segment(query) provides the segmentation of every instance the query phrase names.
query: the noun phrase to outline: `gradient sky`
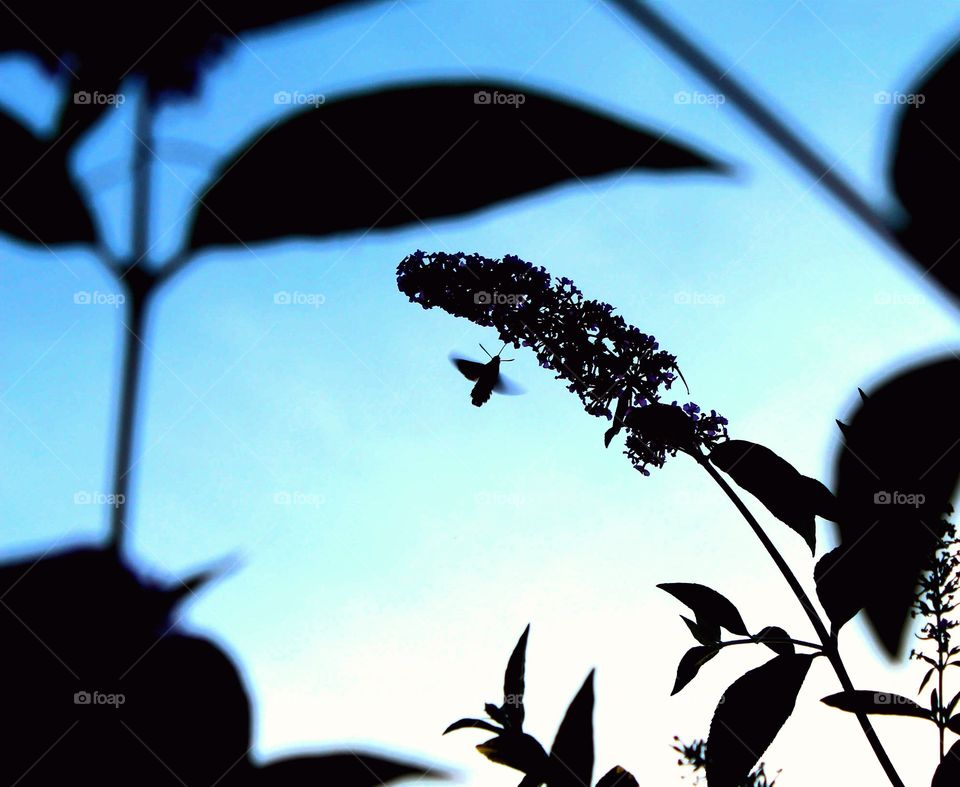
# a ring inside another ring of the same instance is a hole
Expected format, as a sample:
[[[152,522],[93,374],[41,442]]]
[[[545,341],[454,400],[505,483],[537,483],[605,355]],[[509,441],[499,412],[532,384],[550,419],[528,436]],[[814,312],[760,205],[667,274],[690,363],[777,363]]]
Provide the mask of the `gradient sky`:
[[[241,565],[191,606],[184,622],[222,642],[245,671],[256,705],[257,753],[266,756],[330,744],[370,743],[455,767],[467,785],[514,785],[518,776],[474,753],[480,732],[439,737],[446,724],[498,698],[506,659],[527,621],[532,623],[527,672],[528,729],[549,746],[564,710],[592,666],[597,668],[596,777],[620,762],[646,785],[680,783],[670,737],[703,737],[724,686],[770,654],[756,647],[723,652],[678,697],[669,697],[678,659],[691,644],[676,601],[654,587],[660,581],[699,581],[728,594],[753,630],[779,623],[799,638],[812,638],[801,611],[748,528],[693,463],[679,459],[644,479],[616,449],[603,450],[604,422],[594,419],[524,351],[507,370],[529,393],[475,409],[446,356],[453,349],[475,357],[494,332],[411,304],[395,289],[395,264],[415,249],[514,254],[572,279],[676,354],[697,402],[728,415],[733,436],[767,444],[806,473],[828,480],[839,437],[833,421],[854,407],[857,386],[869,387],[895,366],[955,344],[953,308],[861,228],[727,106],[677,104],[676,92],[710,90],[600,0],[398,0],[324,18],[282,34],[249,36],[207,76],[199,101],[171,106],[159,118],[155,263],[171,257],[183,241],[183,212],[222,157],[285,110],[272,101],[278,90],[324,93],[328,101],[359,87],[430,77],[492,76],[555,91],[691,142],[736,166],[734,178],[615,176],[551,190],[463,219],[314,243],[290,242],[205,254],[160,294],[149,327],[146,378],[133,490],[132,549],[145,571],[170,577],[227,556]],[[117,291],[93,256],[74,250],[57,254],[0,241],[3,352],[0,363],[0,491],[5,502],[2,552],[16,556],[105,535],[108,507],[75,503],[77,493],[109,493],[121,313],[111,306],[74,304],[74,292]],[[894,210],[884,175],[895,109],[875,100],[876,92],[902,90],[958,29],[955,2],[677,1],[669,14],[748,80],[876,204]],[[826,663],[816,662],[791,720],[764,759],[782,773],[778,786],[882,782],[854,718],[824,707],[817,699],[839,689]],[[75,164],[115,248],[125,245],[132,99],[81,150]],[[857,622],[840,639],[856,686],[913,694],[923,672],[915,665],[889,666]],[[39,129],[49,122],[56,96],[39,71],[19,59],[0,60],[0,103]],[[927,784],[936,758],[936,735],[910,719],[876,723],[907,784]],[[803,579],[814,566],[799,537],[768,516],[770,532]],[[320,307],[274,304],[278,290],[323,295]],[[321,181],[298,184],[318,209],[337,196]],[[833,543],[832,526],[821,523],[819,555]]]

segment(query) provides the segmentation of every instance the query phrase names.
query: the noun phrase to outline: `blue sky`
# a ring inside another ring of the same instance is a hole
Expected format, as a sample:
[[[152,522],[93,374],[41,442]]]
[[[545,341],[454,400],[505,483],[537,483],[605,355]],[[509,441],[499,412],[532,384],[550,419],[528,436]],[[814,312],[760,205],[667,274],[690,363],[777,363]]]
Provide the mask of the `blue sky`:
[[[133,496],[132,550],[146,570],[171,577],[228,555],[239,568],[191,606],[184,622],[224,643],[244,670],[257,703],[256,750],[265,756],[331,743],[372,743],[453,766],[467,785],[512,785],[517,777],[477,756],[471,731],[441,739],[445,725],[497,698],[506,657],[529,621],[528,728],[548,745],[567,704],[592,666],[597,671],[597,775],[619,762],[650,784],[679,782],[670,736],[705,736],[713,706],[728,683],[767,656],[752,649],[721,654],[678,697],[669,697],[676,663],[689,644],[678,603],[654,587],[660,581],[700,581],[735,600],[751,629],[775,623],[809,639],[801,612],[749,531],[694,464],[679,459],[644,479],[616,449],[603,450],[604,423],[584,415],[577,401],[522,351],[508,370],[529,392],[475,410],[446,356],[452,349],[476,356],[493,333],[409,303],[395,288],[395,264],[415,249],[514,254],[568,277],[676,353],[697,401],[730,417],[732,435],[769,445],[805,472],[828,480],[838,435],[833,421],[853,407],[857,386],[868,386],[896,364],[940,352],[955,340],[955,314],[939,294],[871,238],[745,123],[730,106],[677,104],[676,93],[710,90],[601,1],[399,0],[317,20],[287,33],[246,37],[206,78],[200,100],[165,109],[158,126],[156,264],[169,258],[183,241],[183,213],[221,157],[285,110],[272,101],[278,90],[324,93],[328,101],[359,87],[426,77],[497,76],[583,100],[700,146],[736,166],[733,178],[614,176],[559,188],[463,219],[314,243],[291,242],[206,253],[160,294],[151,317]],[[93,256],[74,250],[58,254],[1,242],[0,488],[6,507],[1,546],[8,556],[103,536],[110,511],[103,505],[75,503],[77,493],[108,493],[121,313],[110,305],[75,305],[73,293],[117,291]],[[956,32],[954,3],[777,2],[674,2],[669,14],[758,89],[876,204],[893,209],[884,174],[895,110],[874,100],[876,92],[900,90]],[[881,781],[855,720],[816,702],[837,688],[825,664],[815,664],[794,717],[764,759],[784,772],[781,785]],[[114,248],[124,249],[131,100],[83,147],[75,163]],[[38,128],[48,122],[56,95],[37,70],[11,57],[0,61],[0,103]],[[840,640],[857,685],[912,694],[922,674],[914,666],[888,666],[855,622]],[[937,754],[935,737],[907,719],[877,725],[908,785],[928,779]],[[769,528],[802,579],[813,569],[801,540],[771,519]],[[318,307],[274,304],[278,290],[323,296]],[[323,182],[299,183],[306,200],[336,199]],[[834,534],[822,523],[820,553]]]

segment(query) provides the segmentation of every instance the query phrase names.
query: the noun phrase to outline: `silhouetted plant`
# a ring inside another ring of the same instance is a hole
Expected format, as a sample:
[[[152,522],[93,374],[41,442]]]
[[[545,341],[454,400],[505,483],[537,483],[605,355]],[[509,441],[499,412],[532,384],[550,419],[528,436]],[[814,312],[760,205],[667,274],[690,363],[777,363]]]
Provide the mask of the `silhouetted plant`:
[[[58,753],[30,772],[31,783],[67,783],[77,777],[75,763],[92,756],[103,784],[148,784],[161,763],[193,784],[247,778],[249,708],[237,673],[215,646],[166,628],[174,601],[156,608],[138,602],[140,582],[123,563],[123,537],[130,525],[130,486],[147,317],[157,291],[205,249],[224,245],[238,249],[291,236],[320,237],[421,223],[435,217],[459,215],[553,185],[618,171],[723,171],[714,160],[664,136],[564,99],[503,81],[422,82],[363,91],[293,113],[257,133],[226,157],[193,205],[184,250],[164,262],[151,260],[157,111],[166,102],[196,98],[205,72],[239,33],[279,25],[316,12],[358,5],[367,0],[287,0],[261,7],[216,1],[151,3],[133,9],[116,1],[73,4],[12,0],[0,9],[0,52],[23,52],[44,65],[61,99],[44,138],[0,111],[0,231],[23,243],[46,247],[78,243],[96,254],[124,292],[123,347],[109,551],[79,553],[3,567],[17,592],[2,596],[7,629],[2,660],[4,674],[29,676],[26,687],[46,681],[42,698],[56,708],[34,724],[21,724],[10,744],[14,754],[4,759],[9,784],[23,777],[35,757],[66,731],[53,729],[70,714],[64,675],[49,677],[37,660],[39,643],[63,666],[83,649],[66,674],[104,688],[125,679],[141,652],[150,654],[131,675],[153,676],[154,684],[129,679],[131,705],[109,718],[122,724],[103,734],[99,724],[85,724]],[[132,196],[129,253],[113,255],[90,203],[68,162],[110,108],[126,101],[125,90],[136,100],[131,168]],[[262,769],[271,783],[374,784],[421,770],[374,756],[294,759]],[[78,619],[95,617],[101,637],[50,607],[38,607],[39,591],[27,592],[41,575],[51,580],[45,591],[52,600],[80,584],[101,594],[95,601],[82,594],[70,599]],[[173,688],[174,669],[192,675],[199,693],[205,678],[225,680],[220,707],[189,700]],[[226,749],[203,753],[210,729],[230,707],[237,711],[222,727],[234,735]],[[320,203],[303,197],[302,182],[312,178],[334,197]],[[441,116],[442,124],[398,123],[397,118]],[[13,714],[29,715],[27,695],[15,695]],[[499,168],[475,166],[493,150],[498,151]],[[514,97],[505,107],[489,100],[500,93]],[[118,619],[103,615],[125,604]],[[33,641],[25,632],[43,632]],[[109,598],[129,591],[129,599]]]
[[[524,716],[526,648],[530,629],[528,624],[510,656],[504,677],[504,694],[502,704],[486,703],[484,707],[489,719],[463,718],[448,726],[443,734],[462,729],[472,728],[494,733],[495,737],[477,745],[478,751],[493,762],[518,770],[524,774],[520,787],[589,787],[592,783],[594,760],[593,724],[592,719],[594,699],[592,671],[568,708],[548,755],[541,743],[523,729]],[[637,783],[632,775],[619,766],[615,766],[597,783],[596,787],[636,787]]]
[[[609,417],[615,422],[604,438],[607,446],[621,429],[626,429],[625,454],[646,475],[648,465],[661,466],[668,455],[686,454],[695,460],[728,496],[764,546],[805,611],[819,642],[794,639],[780,626],[766,626],[751,634],[737,608],[718,591],[694,583],[672,583],[659,586],[692,609],[696,620],[683,619],[698,644],[681,658],[673,693],[682,690],[708,661],[726,647],[744,644],[763,645],[776,653],[772,660],[746,673],[727,689],[716,708],[707,741],[706,774],[711,787],[740,787],[790,716],[809,669],[817,656],[828,658],[844,690],[843,696],[857,697],[838,648],[837,632],[866,602],[861,587],[846,585],[845,545],[824,556],[814,570],[818,593],[832,623],[829,631],[791,569],[755,517],[719,471],[757,498],[772,515],[800,535],[816,554],[815,516],[838,522],[842,529],[858,524],[866,498],[874,508],[888,504],[883,486],[891,477],[851,473],[846,457],[856,450],[883,458],[888,447],[875,429],[863,426],[864,419],[879,419],[887,433],[894,416],[889,391],[881,388],[874,399],[863,396],[867,416],[861,412],[843,432],[849,442],[839,458],[842,497],[838,499],[820,482],[803,474],[768,448],[748,441],[728,439],[726,419],[713,411],[705,418],[696,404],[670,405],[660,403],[661,385],[666,391],[675,380],[676,358],[660,349],[655,340],[616,316],[609,304],[587,300],[567,277],[552,279],[545,269],[511,256],[499,261],[473,255],[416,252],[400,262],[397,273],[398,289],[425,309],[436,307],[497,330],[501,341],[532,348],[541,366],[554,372],[581,399],[588,414]],[[902,480],[911,479],[917,486],[893,485],[892,489],[922,489],[913,515],[945,511],[949,504],[942,471],[918,473],[909,462],[890,461]],[[892,784],[902,785],[867,716],[874,709],[855,704],[851,708]],[[910,435],[922,457],[942,447],[943,433],[925,422],[926,410]],[[877,608],[886,620],[897,620],[899,596]],[[889,561],[899,545],[881,542]],[[722,640],[722,628],[739,638]],[[855,477],[856,494],[850,493],[851,475]],[[955,446],[949,445],[936,455],[945,456]],[[609,412],[614,397],[618,399],[616,413]]]

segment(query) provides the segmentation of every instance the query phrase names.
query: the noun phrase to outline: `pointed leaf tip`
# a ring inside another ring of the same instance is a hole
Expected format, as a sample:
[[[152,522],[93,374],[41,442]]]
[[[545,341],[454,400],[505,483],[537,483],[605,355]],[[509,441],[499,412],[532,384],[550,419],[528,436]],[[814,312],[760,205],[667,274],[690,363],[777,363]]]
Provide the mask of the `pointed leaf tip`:
[[[718,624],[732,633],[749,636],[748,631],[737,608],[724,596],[711,588],[694,583],[662,583],[656,586],[672,595],[691,609],[694,612],[698,626],[708,631]]]

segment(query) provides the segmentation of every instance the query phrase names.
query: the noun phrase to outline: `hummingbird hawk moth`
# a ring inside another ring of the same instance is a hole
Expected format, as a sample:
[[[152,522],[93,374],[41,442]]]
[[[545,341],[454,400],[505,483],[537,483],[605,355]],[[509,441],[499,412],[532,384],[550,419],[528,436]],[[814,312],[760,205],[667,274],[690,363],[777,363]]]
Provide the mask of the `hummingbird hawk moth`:
[[[490,399],[493,392],[509,395],[515,395],[523,393],[522,389],[503,378],[500,373],[500,363],[512,362],[516,359],[502,359],[501,354],[506,346],[506,342],[496,355],[492,355],[480,344],[481,349],[487,354],[490,359],[486,364],[451,355],[450,359],[463,376],[476,383],[471,391],[471,401],[474,406],[480,407]]]

